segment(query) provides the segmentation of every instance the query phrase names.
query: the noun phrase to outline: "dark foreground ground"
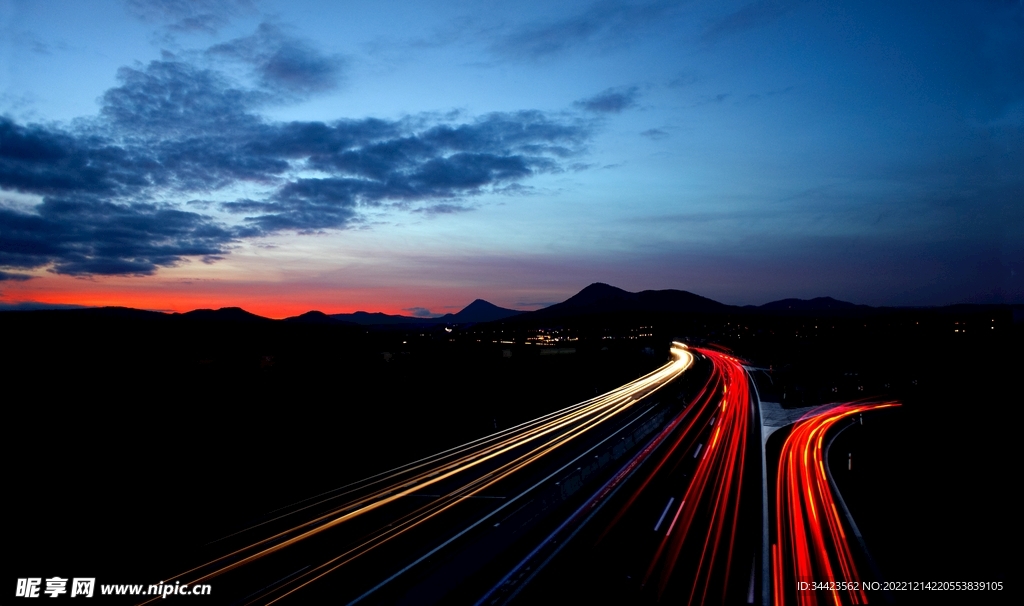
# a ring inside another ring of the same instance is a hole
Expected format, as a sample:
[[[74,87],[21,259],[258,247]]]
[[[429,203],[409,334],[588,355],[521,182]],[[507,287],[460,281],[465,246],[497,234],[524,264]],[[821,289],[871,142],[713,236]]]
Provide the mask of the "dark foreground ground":
[[[960,310],[875,312],[865,315],[774,315],[599,317],[560,320],[561,354],[545,355],[524,343],[540,329],[516,324],[375,332],[351,326],[301,325],[243,319],[186,321],[122,312],[2,312],[6,461],[8,579],[30,576],[96,576],[100,582],[146,583],[179,569],[190,553],[275,508],[587,398],[628,381],[664,362],[671,338],[723,345],[766,370],[758,380],[762,398],[794,407],[874,396],[899,399],[902,408],[871,417],[838,436],[831,453],[837,481],[884,579],[897,581],[1003,581],[1008,590],[1000,595],[944,596],[948,603],[993,603],[1015,594],[1019,526],[1013,490],[1020,482],[1017,461],[1021,327],[1010,308],[965,308]],[[901,603],[934,603],[934,595],[895,595]]]
[[[180,569],[201,546],[252,523],[266,512],[607,391],[662,364],[668,349],[656,356],[638,346],[580,346],[572,354],[544,355],[524,346],[449,342],[446,333],[374,333],[343,326],[301,326],[259,322],[171,322],[150,318],[54,315],[0,314],[8,347],[2,362],[7,385],[4,431],[8,455],[4,472],[11,496],[5,547],[14,566],[10,576],[97,576],[101,582],[147,583]]]

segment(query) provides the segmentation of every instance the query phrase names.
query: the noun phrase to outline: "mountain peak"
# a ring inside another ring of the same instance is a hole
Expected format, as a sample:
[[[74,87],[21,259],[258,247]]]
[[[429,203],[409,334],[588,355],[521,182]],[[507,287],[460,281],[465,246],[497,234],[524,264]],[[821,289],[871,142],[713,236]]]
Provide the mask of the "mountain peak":
[[[477,299],[455,314],[448,314],[437,319],[442,322],[459,323],[470,323],[494,321],[504,319],[522,313],[521,311],[510,309],[502,308],[482,299]]]
[[[304,324],[352,324],[330,316],[318,310],[313,310],[304,313],[298,316],[284,318],[284,322]]]
[[[182,316],[192,319],[201,320],[236,321],[252,322],[255,321],[269,321],[269,319],[249,312],[239,307],[226,307],[215,310],[209,309],[198,309],[184,313]]]
[[[669,289],[663,290],[647,290],[635,293],[603,283],[593,283],[565,301],[531,313],[529,318],[552,318],[579,314],[634,313],[649,313],[710,312],[721,311],[729,307],[721,303],[686,291]]]
[[[637,297],[636,293],[632,293],[605,283],[596,282],[589,285],[562,303],[567,304],[585,305],[608,299],[629,299]]]

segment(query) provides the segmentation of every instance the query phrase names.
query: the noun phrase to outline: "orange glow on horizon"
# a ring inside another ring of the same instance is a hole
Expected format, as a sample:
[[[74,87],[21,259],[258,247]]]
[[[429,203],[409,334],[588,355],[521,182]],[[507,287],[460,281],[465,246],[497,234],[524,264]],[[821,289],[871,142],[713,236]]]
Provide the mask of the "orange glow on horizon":
[[[344,287],[311,282],[245,282],[229,280],[200,280],[118,277],[80,278],[50,275],[23,282],[5,283],[0,291],[0,302],[11,304],[26,302],[77,305],[92,307],[117,306],[173,313],[182,313],[198,309],[217,309],[225,307],[239,307],[260,316],[276,319],[291,317],[315,310],[331,314],[361,311],[412,316],[411,308],[422,307],[437,315],[457,312],[477,298],[488,298],[466,287],[439,285],[435,287]],[[500,300],[487,299],[502,307],[523,308]]]
[[[330,314],[360,311],[380,312],[398,315],[412,315],[393,302],[375,302],[345,306],[323,306],[302,302],[320,297],[303,297],[303,293],[287,293],[287,299],[264,297],[248,292],[195,291],[191,292],[164,292],[157,290],[148,290],[127,291],[115,289],[100,288],[84,290],[50,290],[37,296],[18,296],[19,293],[5,293],[4,303],[34,302],[52,304],[80,305],[90,307],[118,306],[172,313],[183,313],[197,309],[217,309],[225,307],[239,307],[260,316],[276,319],[290,318],[315,309]]]

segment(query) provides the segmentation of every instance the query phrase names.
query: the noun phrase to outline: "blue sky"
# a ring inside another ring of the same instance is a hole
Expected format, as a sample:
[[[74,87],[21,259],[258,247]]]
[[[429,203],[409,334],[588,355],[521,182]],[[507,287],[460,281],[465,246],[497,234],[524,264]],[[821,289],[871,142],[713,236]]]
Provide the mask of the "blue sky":
[[[875,306],[1024,301],[1024,5],[1020,2],[395,2],[349,3],[230,1],[4,2],[0,10],[0,301],[130,305],[159,309],[238,305],[275,317],[317,308],[327,311],[428,309],[441,314],[479,297],[507,307],[532,308],[563,299],[596,280],[633,290],[679,288],[734,304],[757,304],[784,297],[832,296]]]

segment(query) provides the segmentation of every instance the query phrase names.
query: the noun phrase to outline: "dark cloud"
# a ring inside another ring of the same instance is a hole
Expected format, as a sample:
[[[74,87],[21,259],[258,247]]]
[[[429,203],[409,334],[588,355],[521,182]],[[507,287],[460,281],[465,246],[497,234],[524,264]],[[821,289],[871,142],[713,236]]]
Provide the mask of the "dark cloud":
[[[309,167],[339,175],[333,178],[297,179],[282,186],[269,200],[255,202],[248,200],[222,204],[225,211],[248,214],[247,221],[264,230],[294,229],[304,231],[344,227],[358,219],[358,207],[393,203],[407,208],[409,204],[493,191],[534,174],[561,170],[558,158],[570,156],[585,142],[588,131],[584,125],[560,123],[539,112],[489,114],[470,123],[435,125],[418,132],[399,124],[342,122],[336,125],[284,125],[284,136],[268,140],[279,143],[290,155],[305,155]],[[440,213],[456,211],[454,205],[428,204],[423,212]]]
[[[203,215],[151,204],[120,204],[88,199],[63,199],[48,197],[30,213],[0,207],[0,267],[32,268],[50,265],[56,273],[75,275],[110,274],[149,275],[160,266],[174,266],[187,256],[215,257],[225,254],[227,245],[235,239],[235,233]]]
[[[652,2],[628,3],[605,1],[595,3],[582,12],[560,20],[533,24],[523,27],[497,38],[492,44],[491,50],[500,56],[517,59],[540,59],[565,52],[575,47],[586,44],[610,45],[638,37],[646,29],[662,23],[682,3],[677,0],[656,0]]]
[[[26,281],[32,279],[34,276],[23,274],[0,271],[0,281]]]
[[[246,221],[263,232],[271,232],[283,230],[295,230],[301,233],[309,233],[325,229],[343,228],[358,220],[357,197],[364,184],[358,180],[346,179],[299,179],[284,186],[268,201],[245,200],[221,204],[222,209],[228,212],[246,214]]]
[[[267,101],[266,96],[254,91],[233,86],[224,76],[212,70],[198,68],[180,60],[151,61],[145,68],[120,68],[117,75],[120,85],[105,92],[101,100],[101,115],[117,133],[129,137],[145,137],[159,134],[161,138],[172,137],[192,137],[210,132],[221,133],[253,129],[260,119],[250,112]]]
[[[260,84],[269,90],[300,94],[314,93],[331,89],[338,85],[345,62],[342,57],[325,55],[308,43],[287,35],[278,27],[269,23],[262,23],[254,34],[214,46],[206,51],[207,56],[236,60],[251,66]]]
[[[414,209],[414,212],[417,212],[429,215],[438,215],[453,214],[472,211],[473,207],[460,204],[448,203],[438,203]]]
[[[65,309],[83,309],[87,306],[69,304],[60,304],[26,301],[15,303],[7,303],[0,301],[0,311],[25,311],[42,310]]]
[[[108,145],[105,141],[95,137],[77,137],[64,132],[37,125],[24,127],[18,125],[8,118],[0,117],[0,188],[42,194],[58,194],[71,192],[112,193],[117,189],[118,184],[111,174],[116,166],[124,166],[126,158],[122,149]],[[136,175],[140,171],[131,171]]]
[[[575,106],[590,112],[601,113],[618,113],[635,106],[638,93],[638,87],[630,87],[628,88],[610,88],[592,97],[574,102]]]
[[[0,116],[0,189],[41,196],[42,202],[29,211],[0,207],[0,268],[49,268],[56,273],[145,275],[195,256],[210,260],[225,254],[236,240],[290,229],[303,233],[350,227],[363,222],[363,213],[370,208],[396,208],[436,215],[473,209],[455,200],[488,192],[507,191],[529,176],[566,170],[566,161],[583,151],[591,135],[591,122],[535,111],[494,113],[458,122],[458,115],[425,115],[396,120],[344,119],[331,122],[271,122],[255,112],[277,97],[263,89],[244,88],[220,73],[169,57],[118,71],[119,85],[103,94],[100,116],[71,128],[34,124],[24,125]],[[242,184],[264,190],[266,194],[225,203],[227,195],[210,196]],[[238,216],[240,224],[231,226],[211,214],[212,209]],[[311,90],[315,85],[297,80],[293,90]],[[310,169],[323,174],[315,179],[299,174]],[[179,199],[180,205],[157,201]]]
[[[413,317],[422,318],[432,318],[437,316],[437,314],[432,313],[429,309],[421,307],[413,307],[409,308],[403,308],[403,311],[409,312]]]
[[[653,140],[658,140],[666,138],[669,136],[669,133],[664,130],[656,128],[652,128],[639,133],[643,136],[649,138]]]
[[[253,0],[124,0],[125,8],[129,14],[144,21],[165,23],[173,31],[188,33],[198,32],[207,33],[214,33],[238,16],[255,13],[255,6]]]
[[[492,192],[508,196],[532,196],[538,194],[538,189],[532,186],[526,186],[519,183],[511,183],[506,185],[495,187]],[[572,165],[570,165],[568,170],[573,170]]]

